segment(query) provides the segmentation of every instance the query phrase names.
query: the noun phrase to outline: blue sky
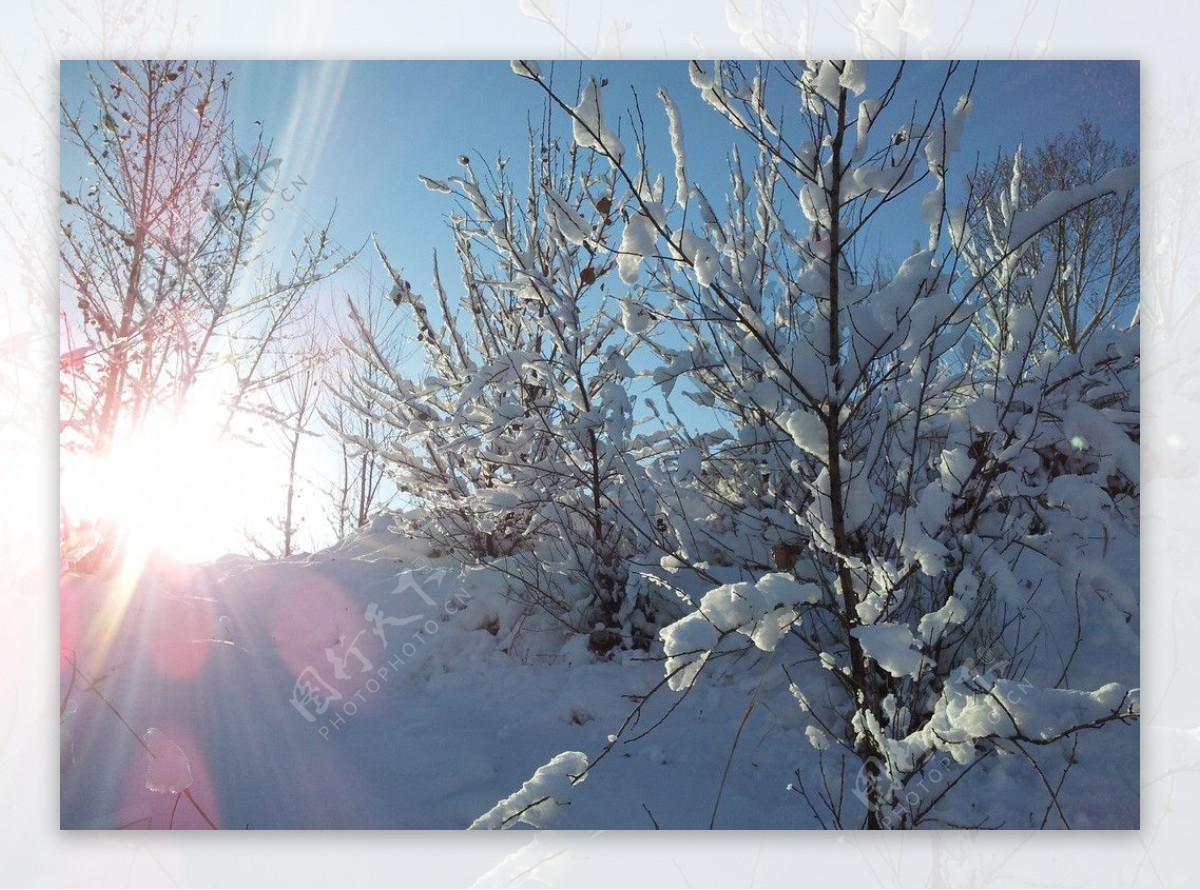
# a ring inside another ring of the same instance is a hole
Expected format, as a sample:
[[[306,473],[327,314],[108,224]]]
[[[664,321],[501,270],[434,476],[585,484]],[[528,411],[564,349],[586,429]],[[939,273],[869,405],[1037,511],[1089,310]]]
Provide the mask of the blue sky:
[[[453,202],[419,184],[418,173],[441,178],[459,172],[457,157],[463,153],[492,160],[498,152],[521,160],[527,144],[527,120],[540,121],[544,98],[538,86],[512,74],[507,61],[333,62],[241,62],[233,62],[232,112],[241,138],[251,140],[258,120],[275,141],[285,180],[300,176],[306,184],[301,197],[277,215],[281,224],[321,220],[336,206],[335,234],[346,247],[361,246],[373,231],[419,291],[429,284],[432,249],[447,250],[450,244],[444,220]],[[976,111],[968,125],[957,169],[964,174],[979,155],[985,162],[1023,142],[1030,147],[1089,118],[1120,145],[1138,148],[1139,70],[1137,62],[983,62],[975,88]],[[688,79],[686,62],[556,62],[552,74],[567,99],[575,96],[580,75],[608,78],[604,99],[608,117],[632,109],[635,90],[646,122],[650,165],[669,174],[672,166],[657,89],[664,85],[682,108],[690,176],[719,192],[725,181],[724,157],[729,145],[729,128],[699,100]],[[946,71],[944,62],[910,62],[905,71],[906,101],[926,102]],[[871,80],[880,84],[893,75],[895,63],[872,63]],[[967,86],[972,66],[964,63],[951,90],[951,101]]]
[[[269,235],[283,245],[336,210],[334,235],[345,248],[362,247],[373,231],[418,291],[429,286],[432,251],[451,247],[444,216],[453,208],[448,197],[430,192],[417,181],[420,173],[440,178],[459,172],[457,157],[463,153],[492,160],[499,153],[521,160],[527,147],[527,120],[540,121],[545,97],[536,85],[512,74],[508,61],[233,61],[221,66],[233,74],[230,106],[238,140],[251,145],[261,126],[282,161],[282,180],[296,187],[276,194]],[[966,173],[978,155],[985,162],[1023,142],[1028,148],[1088,118],[1121,146],[1139,147],[1139,67],[1137,61],[982,62],[975,88],[975,112],[967,128],[956,171]],[[569,61],[543,65],[567,99],[575,97],[580,77],[606,77],[605,108],[608,118],[632,110],[635,91],[646,123],[650,167],[669,174],[672,166],[657,89],[664,85],[682,109],[690,175],[719,195],[726,180],[724,157],[730,144],[729,127],[699,100],[687,77],[687,62]],[[946,71],[944,62],[911,62],[906,65],[903,108],[927,102]],[[62,96],[70,105],[86,99],[85,63],[62,63]],[[876,62],[870,66],[870,82],[884,84],[894,73],[896,63]],[[964,62],[950,91],[952,101],[967,86],[973,65]],[[63,179],[79,175],[76,159],[63,152]],[[377,267],[369,250],[357,268]],[[916,230],[898,242],[906,245],[924,233]]]
[[[418,180],[420,173],[440,179],[460,172],[459,155],[491,161],[500,153],[522,163],[528,147],[527,122],[540,123],[545,97],[538,85],[514,75],[507,61],[334,62],[306,61],[239,61],[222,63],[221,70],[233,73],[230,106],[236,137],[244,150],[253,144],[261,127],[281,162],[281,183],[269,205],[271,218],[264,226],[269,241],[284,249],[304,230],[317,227],[337,206],[332,236],[347,249],[362,247],[373,232],[418,292],[428,293],[434,249],[449,255],[442,269],[452,299],[458,297],[458,278],[445,216],[456,206],[447,196],[428,191]],[[951,187],[980,159],[986,163],[1024,143],[1029,148],[1088,119],[1122,147],[1139,148],[1139,67],[1137,62],[990,62],[981,64],[974,90],[975,111],[967,127]],[[724,193],[731,128],[699,99],[689,81],[686,62],[543,62],[564,99],[574,100],[581,77],[607,78],[603,101],[610,124],[633,108],[635,92],[645,121],[649,167],[670,177],[674,168],[657,88],[664,85],[681,107],[690,176],[716,200]],[[926,108],[946,72],[945,62],[909,62],[896,114]],[[369,246],[357,263],[325,288],[325,297],[340,307],[343,294],[364,295],[368,273],[380,281],[382,272]],[[897,261],[927,232],[915,211],[911,228],[874,234],[879,251]],[[62,99],[72,107],[88,101],[85,63],[63,62],[61,71]],[[87,174],[80,158],[64,146],[61,171],[65,184]],[[896,63],[871,63],[868,94],[892,79]],[[974,65],[964,62],[948,90],[951,104],[969,84]],[[310,529],[323,526],[320,498],[305,505]],[[313,449],[318,474],[333,473],[332,454]],[[559,112],[555,126],[568,139],[570,127]],[[628,146],[629,120],[620,125]]]

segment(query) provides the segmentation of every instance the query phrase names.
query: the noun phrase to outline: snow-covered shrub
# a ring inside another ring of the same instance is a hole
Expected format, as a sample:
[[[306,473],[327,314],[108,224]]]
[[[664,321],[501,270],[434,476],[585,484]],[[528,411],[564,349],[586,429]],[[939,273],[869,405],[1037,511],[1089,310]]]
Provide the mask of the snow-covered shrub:
[[[598,136],[608,125],[571,108],[587,137],[577,142],[601,155],[631,183],[660,183],[632,191],[617,260],[623,281],[645,286],[645,296],[622,316],[627,330],[650,341],[663,361],[652,377],[666,400],[679,385],[733,429],[726,441],[694,455],[681,440],[676,460],[707,468],[736,467],[734,478],[707,487],[758,538],[773,534],[778,573],[762,574],[752,547],[731,555],[752,577],[705,593],[693,612],[662,631],[671,688],[684,689],[696,682],[709,653],[737,644],[775,653],[807,718],[814,748],[836,747],[858,765],[867,827],[910,827],[927,819],[943,795],[896,816],[909,788],[939,755],[963,764],[1000,750],[1039,770],[1024,746],[1053,744],[1086,728],[1137,719],[1135,632],[1135,573],[1095,570],[1114,541],[1129,542],[1137,478],[1137,333],[1129,318],[1113,318],[1074,354],[1043,333],[1061,266],[1053,254],[1018,262],[1038,233],[1078,207],[1137,188],[1137,169],[1128,167],[1011,212],[985,243],[974,241],[949,168],[973,109],[972,78],[952,62],[931,102],[904,99],[900,74],[868,91],[865,63],[811,62],[798,68],[690,65],[699,95],[732,126],[731,189],[721,211],[686,176],[681,115],[671,98],[661,93],[676,160],[675,202],[666,201],[662,182]],[[1080,669],[1081,649],[1116,645],[1110,676],[1097,680]],[[964,675],[983,650],[1006,652],[1007,677]],[[885,227],[889,244],[915,242],[898,263],[863,256]],[[1019,715],[1005,682],[1032,689]],[[976,717],[985,706],[1000,724],[982,732]],[[1072,691],[1072,682],[1094,684],[1096,692]],[[838,825],[850,818],[840,807],[829,813]],[[691,527],[679,530],[679,541],[695,540]]]

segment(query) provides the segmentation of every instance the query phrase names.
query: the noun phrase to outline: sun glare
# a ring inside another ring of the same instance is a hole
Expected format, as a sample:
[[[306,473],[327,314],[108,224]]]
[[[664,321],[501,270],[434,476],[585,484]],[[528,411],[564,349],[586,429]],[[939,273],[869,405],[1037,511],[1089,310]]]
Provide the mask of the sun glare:
[[[140,432],[118,442],[107,459],[72,461],[62,469],[62,498],[73,518],[115,526],[126,535],[131,552],[147,554],[155,550],[184,561],[208,560],[241,546],[243,529],[273,512],[278,473],[265,449],[219,435],[215,411],[192,410],[178,418],[164,415],[150,419]]]

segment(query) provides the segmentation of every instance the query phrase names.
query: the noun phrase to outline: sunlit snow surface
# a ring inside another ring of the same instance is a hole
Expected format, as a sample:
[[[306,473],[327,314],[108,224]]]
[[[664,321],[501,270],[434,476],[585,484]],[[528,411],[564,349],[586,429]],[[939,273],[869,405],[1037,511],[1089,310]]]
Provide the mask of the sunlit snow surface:
[[[532,822],[563,828],[820,828],[795,788],[820,782],[814,737],[778,663],[791,658],[785,645],[764,652],[739,632],[735,651],[717,653],[704,665],[703,680],[684,692],[666,688],[661,654],[625,653],[610,661],[597,661],[551,626],[521,617],[495,576],[427,556],[423,545],[389,533],[380,521],[376,527],[320,554],[268,562],[229,557],[199,568],[161,561],[149,567],[126,598],[111,582],[77,576],[64,579],[62,594],[62,722],[61,824],[65,828],[207,828],[199,807],[222,828],[464,828],[501,822],[548,789],[564,799],[531,810]],[[1114,725],[1084,737],[1059,798],[1072,827],[1135,827],[1138,807],[1138,727]],[[994,755],[975,767],[939,813],[957,823],[1036,828],[1049,801],[1036,771]],[[1137,652],[1114,638],[1107,664],[1081,665],[1072,686],[1094,689]],[[864,806],[853,795],[857,766],[846,763],[846,821],[860,821]],[[1048,774],[1059,775],[1070,746],[1035,752]],[[598,763],[597,758],[640,700],[657,687],[637,719]],[[585,760],[594,764],[584,783],[570,785]],[[836,749],[821,751],[827,772],[839,763]],[[637,739],[678,702],[663,724]],[[794,598],[775,596],[762,611]],[[1136,541],[1124,558],[1136,565]]]

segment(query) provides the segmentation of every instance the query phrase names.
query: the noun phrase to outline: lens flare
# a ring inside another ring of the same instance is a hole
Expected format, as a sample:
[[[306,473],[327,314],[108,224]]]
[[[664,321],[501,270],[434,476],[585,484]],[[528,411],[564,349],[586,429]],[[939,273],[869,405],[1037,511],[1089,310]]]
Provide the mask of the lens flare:
[[[72,519],[119,531],[125,541],[127,557],[157,551],[185,561],[209,559],[221,554],[221,548],[238,549],[240,533],[251,520],[260,524],[275,504],[280,472],[267,450],[218,434],[219,424],[197,410],[175,417],[151,417],[139,432],[119,440],[106,457],[65,457],[61,481],[63,504]]]

